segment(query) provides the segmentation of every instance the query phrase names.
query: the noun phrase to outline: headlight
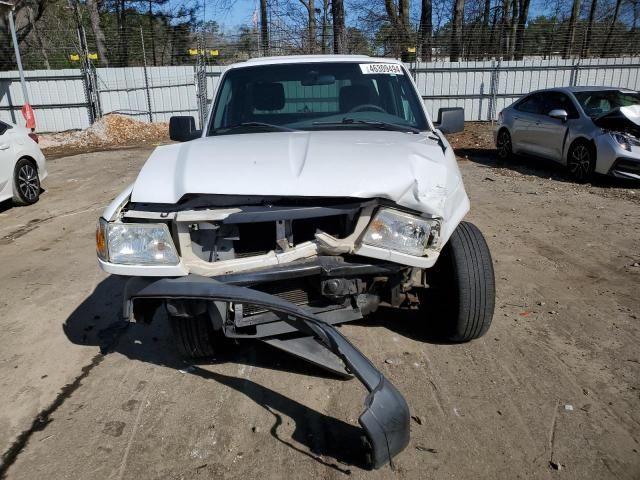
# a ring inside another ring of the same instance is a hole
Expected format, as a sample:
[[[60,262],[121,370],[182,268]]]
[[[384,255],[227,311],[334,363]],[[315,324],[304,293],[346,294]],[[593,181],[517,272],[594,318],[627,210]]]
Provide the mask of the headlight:
[[[439,234],[440,224],[436,219],[429,220],[388,208],[383,208],[378,211],[366,230],[362,242],[368,245],[381,247],[416,256],[423,256],[428,245],[434,242]]]
[[[622,133],[614,132],[610,132],[610,134],[617,143],[624,149],[631,152],[631,146],[640,146],[640,142],[629,135]]]
[[[168,229],[165,224],[145,224],[109,223],[101,218],[98,223],[96,235],[97,249],[98,256],[103,260],[118,264],[139,265],[175,265],[180,263]]]

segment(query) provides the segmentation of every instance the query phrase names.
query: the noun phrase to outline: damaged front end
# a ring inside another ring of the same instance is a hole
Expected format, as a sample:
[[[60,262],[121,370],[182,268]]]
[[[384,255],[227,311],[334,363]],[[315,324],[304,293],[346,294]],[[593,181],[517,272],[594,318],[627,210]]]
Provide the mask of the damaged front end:
[[[225,302],[231,304],[248,304],[268,310],[275,314],[284,322],[297,330],[309,335],[343,361],[348,371],[357,377],[364,385],[369,392],[364,404],[365,410],[358,419],[363,429],[370,448],[369,466],[377,469],[388,463],[408,445],[410,432],[409,426],[410,416],[409,409],[405,400],[395,387],[378,371],[371,361],[349,342],[336,328],[300,307],[275,296],[248,288],[223,283],[210,278],[191,276],[172,279],[164,278],[155,280],[135,278],[130,281],[125,292],[125,313],[129,315],[133,312],[135,302],[172,299],[179,300],[202,300],[210,302]]]
[[[608,137],[613,148],[609,148],[600,146],[599,153],[603,158],[614,157],[608,172],[604,172],[620,178],[640,180],[640,105],[630,105],[616,108],[594,119],[594,124],[602,129],[603,133],[602,137]],[[613,152],[608,155],[609,150]]]

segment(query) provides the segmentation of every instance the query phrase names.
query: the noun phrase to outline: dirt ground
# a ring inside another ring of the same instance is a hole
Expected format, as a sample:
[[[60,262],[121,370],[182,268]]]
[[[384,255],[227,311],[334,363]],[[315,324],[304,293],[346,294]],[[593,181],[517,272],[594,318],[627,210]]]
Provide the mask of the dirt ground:
[[[147,148],[83,154],[50,161],[46,191],[37,205],[21,208],[0,205],[0,426],[1,476],[12,479],[131,479],[334,478],[633,479],[640,478],[640,329],[640,214],[638,206],[640,187],[601,179],[587,186],[567,182],[560,169],[541,161],[519,160],[502,165],[495,162],[488,127],[472,125],[465,134],[454,138],[472,207],[468,218],[484,231],[495,259],[497,302],[493,326],[484,338],[461,346],[433,343],[419,317],[384,309],[368,321],[343,326],[342,330],[404,394],[412,410],[411,442],[390,467],[371,472],[363,470],[357,422],[366,392],[356,380],[342,381],[258,343],[242,343],[232,354],[208,364],[193,366],[179,359],[161,314],[151,327],[133,325],[124,332],[118,326],[123,280],[99,272],[94,255],[94,224],[103,207],[133,179],[151,149]]]

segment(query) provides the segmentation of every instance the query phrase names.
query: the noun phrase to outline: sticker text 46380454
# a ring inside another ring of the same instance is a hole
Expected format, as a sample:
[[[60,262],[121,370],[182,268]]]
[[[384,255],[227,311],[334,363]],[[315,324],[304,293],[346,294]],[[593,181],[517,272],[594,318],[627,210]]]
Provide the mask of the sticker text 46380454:
[[[366,64],[359,64],[361,70],[363,74],[382,74],[403,75],[403,71],[402,67],[398,64],[392,63],[370,63]]]

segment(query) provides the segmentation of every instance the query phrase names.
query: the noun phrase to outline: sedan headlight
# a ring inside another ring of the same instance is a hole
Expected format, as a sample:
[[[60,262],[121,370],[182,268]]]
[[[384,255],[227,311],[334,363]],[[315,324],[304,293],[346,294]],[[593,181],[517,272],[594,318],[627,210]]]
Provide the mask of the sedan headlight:
[[[166,224],[109,223],[101,218],[98,223],[96,233],[97,254],[103,260],[118,264],[139,265],[177,265],[180,261]]]
[[[378,211],[368,227],[362,240],[364,244],[388,249],[416,256],[423,256],[427,247],[436,241],[439,235],[440,223],[437,219],[424,219],[420,217],[392,209],[383,208]]]
[[[614,132],[610,132],[610,134],[617,143],[625,150],[630,151],[632,146],[640,146],[640,142],[629,135],[622,133]]]

